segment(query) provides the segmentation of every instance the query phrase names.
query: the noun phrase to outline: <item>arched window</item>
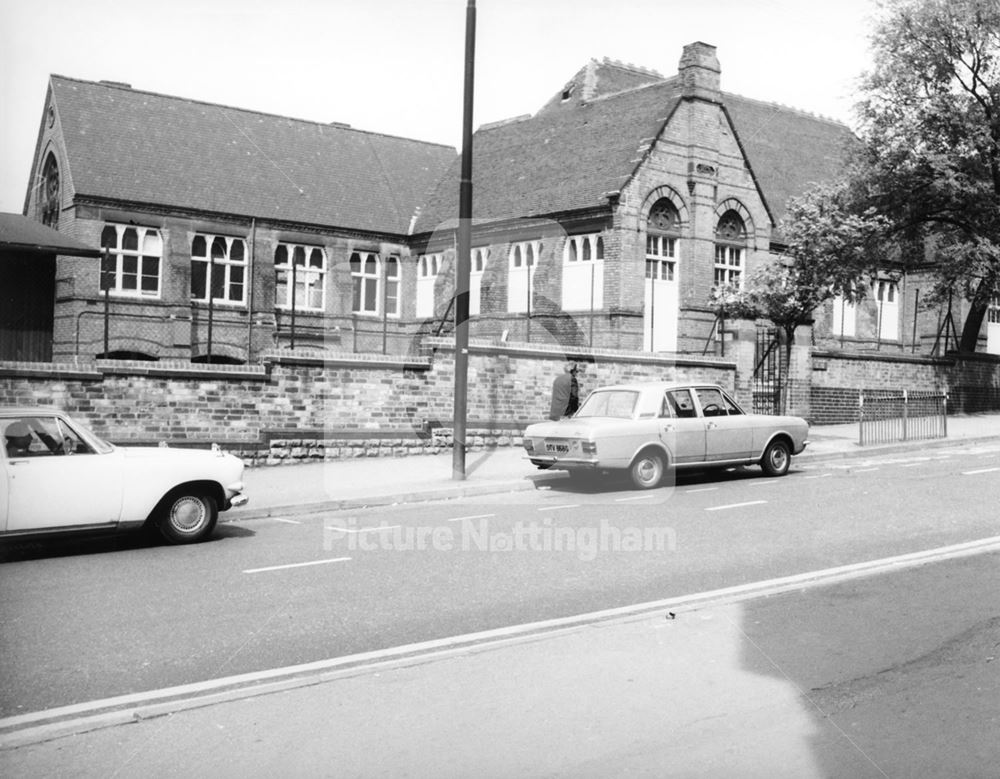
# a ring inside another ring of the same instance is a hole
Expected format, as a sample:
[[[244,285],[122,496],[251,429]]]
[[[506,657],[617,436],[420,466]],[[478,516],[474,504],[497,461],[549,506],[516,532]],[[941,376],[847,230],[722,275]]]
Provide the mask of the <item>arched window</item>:
[[[419,256],[417,262],[416,303],[416,316],[423,318],[432,317],[434,313],[434,293],[436,281],[443,257],[441,252]]]
[[[527,241],[514,244],[511,248],[509,256],[508,275],[508,313],[524,313],[533,307],[533,284],[536,268],[536,258],[540,256],[542,245],[541,241]]]
[[[602,237],[598,234],[567,236],[563,252],[562,297],[562,310],[598,310],[603,308],[604,265],[604,246]]]
[[[54,155],[50,152],[44,164],[38,189],[37,200],[37,210],[43,224],[58,230],[60,208],[60,177],[58,165]]]
[[[474,316],[481,314],[482,302],[482,281],[489,259],[489,247],[479,247],[472,249],[471,257],[470,280],[469,313]]]
[[[676,281],[680,218],[676,206],[668,198],[662,198],[652,206],[647,222],[646,253],[646,278],[659,281]]]
[[[294,308],[299,311],[325,311],[326,253],[321,247],[286,243],[279,243],[275,250],[274,261],[276,279],[275,294],[275,306],[280,309],[291,309],[294,300]],[[294,285],[294,297],[290,294]]]
[[[746,226],[741,216],[733,209],[722,214],[716,228],[715,265],[714,282],[716,286],[730,284],[738,286],[742,285],[746,246]]]

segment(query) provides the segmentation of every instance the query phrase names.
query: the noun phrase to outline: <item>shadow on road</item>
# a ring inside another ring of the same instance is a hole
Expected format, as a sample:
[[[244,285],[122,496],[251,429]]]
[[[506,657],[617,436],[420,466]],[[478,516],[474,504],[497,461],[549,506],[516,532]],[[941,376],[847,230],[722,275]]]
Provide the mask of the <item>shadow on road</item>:
[[[52,558],[102,554],[170,546],[153,530],[144,528],[136,531],[116,533],[85,533],[48,538],[18,539],[5,539],[0,542],[0,564]],[[218,525],[213,535],[201,544],[211,544],[255,535],[254,531],[242,525],[227,523]]]

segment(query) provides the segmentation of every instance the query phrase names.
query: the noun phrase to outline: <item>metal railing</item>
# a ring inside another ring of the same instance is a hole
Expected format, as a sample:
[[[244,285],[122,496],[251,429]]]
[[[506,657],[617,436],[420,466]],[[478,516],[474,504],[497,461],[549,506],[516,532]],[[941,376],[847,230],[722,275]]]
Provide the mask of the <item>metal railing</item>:
[[[947,437],[947,392],[913,392],[905,390],[898,392],[862,390],[859,394],[859,442],[861,446],[902,441],[941,438]]]

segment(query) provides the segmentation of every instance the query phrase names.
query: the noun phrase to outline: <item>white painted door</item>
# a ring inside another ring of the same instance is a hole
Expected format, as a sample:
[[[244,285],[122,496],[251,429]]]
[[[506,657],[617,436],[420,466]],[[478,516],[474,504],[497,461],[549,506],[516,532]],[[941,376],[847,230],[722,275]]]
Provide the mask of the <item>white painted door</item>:
[[[677,348],[678,297],[677,264],[673,257],[651,257],[647,254],[644,299],[644,352],[674,352]]]

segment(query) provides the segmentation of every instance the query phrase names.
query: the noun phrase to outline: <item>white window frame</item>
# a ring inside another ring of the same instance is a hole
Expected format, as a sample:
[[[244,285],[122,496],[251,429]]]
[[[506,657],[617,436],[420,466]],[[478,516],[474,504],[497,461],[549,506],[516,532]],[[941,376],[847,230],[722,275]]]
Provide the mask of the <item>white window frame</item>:
[[[849,301],[842,295],[838,295],[831,300],[832,308],[831,332],[836,337],[856,337],[856,332],[857,309],[855,304]]]
[[[107,259],[102,258],[100,288],[104,292],[106,279],[112,282],[108,287],[110,294],[116,296],[152,299],[160,299],[162,294],[163,240],[159,229],[155,228],[115,223],[106,223],[102,231],[101,243]],[[123,249],[123,237],[129,230],[136,233],[136,250]],[[105,236],[109,228],[115,229],[115,247],[105,246]],[[155,289],[150,290],[143,289],[143,279],[155,278]],[[155,260],[155,273],[144,273],[147,260]],[[131,259],[136,263],[134,272],[127,270],[126,266]],[[135,277],[135,287],[127,286],[125,282],[130,277]]]
[[[876,326],[878,330],[878,339],[882,341],[900,341],[899,300],[899,283],[890,279],[878,279],[874,284],[874,295],[876,302]]]
[[[443,260],[443,255],[439,253],[432,253],[419,256],[417,260],[416,305],[416,317],[421,318],[428,318],[434,316],[435,308],[435,297],[434,293],[436,282]]]
[[[729,244],[715,243],[714,284],[718,286],[731,284],[739,288],[743,287],[745,247]]]
[[[383,258],[377,253],[368,251],[354,251],[351,255],[352,271],[352,311],[354,315],[365,316],[395,318],[399,318],[400,264],[399,256],[393,255]],[[375,301],[372,307],[367,306],[370,290]],[[352,269],[355,257],[358,257],[358,271]],[[369,271],[369,261],[372,261],[373,271]]]
[[[534,279],[542,248],[542,240],[516,242],[511,245],[508,255],[508,292],[507,309],[508,313],[527,313],[529,308],[534,309]]]
[[[471,255],[470,270],[469,311],[470,316],[476,316],[481,313],[482,299],[482,279],[488,265],[490,252],[489,247],[478,247],[472,249]]]
[[[192,288],[191,300],[195,302],[208,303],[213,289],[213,274],[222,273],[223,297],[213,297],[212,304],[238,307],[246,305],[249,267],[246,241],[243,237],[196,233],[192,240],[191,256],[192,266],[192,286],[194,282],[194,268],[199,264],[205,265],[205,293],[203,297],[196,297]],[[212,259],[212,253],[217,241],[221,241],[225,248],[222,257]],[[195,249],[198,239],[203,239],[206,255],[195,255]],[[242,246],[243,260],[233,259],[233,248],[238,244]],[[239,298],[232,297],[232,293],[237,287],[241,290]]]
[[[676,281],[677,266],[678,258],[677,253],[678,237],[656,234],[647,235],[645,278],[663,281]]]
[[[292,310],[292,299],[287,292],[291,288],[294,267],[295,290],[294,307],[297,312],[324,312],[326,308],[327,255],[323,247],[318,246],[285,242],[280,242],[275,251],[275,308],[283,310]],[[285,251],[284,262],[279,262],[278,253],[283,247]],[[311,302],[318,290],[319,296],[319,304],[314,306]],[[313,264],[318,257],[319,265]],[[300,254],[302,262],[298,262]]]
[[[562,290],[562,309],[566,311],[580,311],[601,310],[604,306],[603,296],[604,278],[604,245],[603,236],[599,233],[568,236],[563,249]]]

